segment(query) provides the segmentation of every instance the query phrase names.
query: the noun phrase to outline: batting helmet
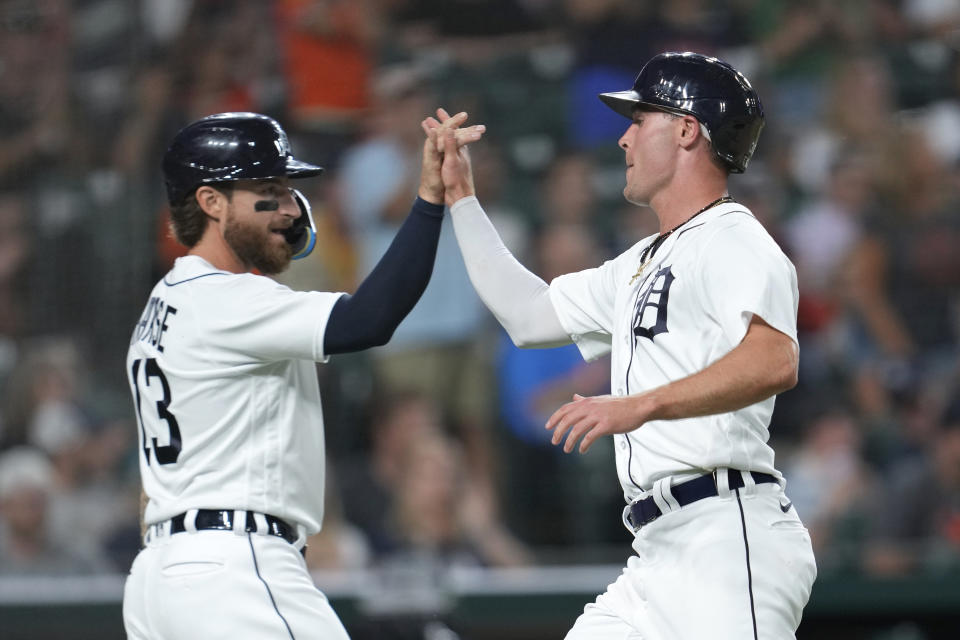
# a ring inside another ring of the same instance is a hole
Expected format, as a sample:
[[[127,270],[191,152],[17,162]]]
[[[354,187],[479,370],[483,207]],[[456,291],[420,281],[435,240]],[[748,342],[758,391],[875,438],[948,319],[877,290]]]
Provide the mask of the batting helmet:
[[[692,115],[707,128],[715,153],[733,173],[743,173],[755,149],[764,121],[764,116],[759,97],[745,76],[722,60],[690,52],[668,52],[659,54],[646,63],[638,75],[631,90],[599,94],[602,101],[621,115],[632,119],[634,107],[643,105],[664,111]]]
[[[300,161],[293,158],[286,134],[277,121],[265,115],[246,112],[212,114],[187,126],[178,133],[164,155],[162,166],[170,204],[176,204],[202,184],[243,180],[281,177],[300,178],[315,176],[324,171],[321,167]]]
[[[301,178],[319,175],[323,171],[322,167],[297,160],[293,157],[286,133],[275,119],[261,114],[245,112],[234,112],[210,115],[188,125],[177,134],[164,155],[162,166],[169,203],[174,206],[180,203],[201,185],[251,179],[261,179],[282,177]],[[315,244],[315,226],[309,204],[299,191],[291,190],[302,214],[287,235],[287,239],[294,249],[294,259],[308,254]]]

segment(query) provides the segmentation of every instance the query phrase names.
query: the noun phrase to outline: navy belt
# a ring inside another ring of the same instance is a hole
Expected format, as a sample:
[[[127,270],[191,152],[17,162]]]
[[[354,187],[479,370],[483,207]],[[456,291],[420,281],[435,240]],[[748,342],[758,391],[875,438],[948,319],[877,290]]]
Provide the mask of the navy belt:
[[[234,510],[221,510],[199,509],[194,523],[197,530],[233,530],[233,522]],[[293,545],[298,537],[296,528],[277,517],[265,514],[268,534],[280,537]],[[170,533],[174,534],[186,531],[185,523],[186,513],[171,517]],[[248,532],[258,532],[258,527],[254,517],[254,513],[247,511],[244,530]]]
[[[680,506],[684,507],[692,503],[708,497],[715,497],[719,495],[714,474],[707,474],[671,487],[671,494]],[[652,496],[630,503],[629,512],[627,518],[632,527],[637,529],[654,521],[663,514]],[[744,485],[741,472],[731,469],[728,475],[730,490],[741,489]],[[755,484],[772,483],[778,483],[777,479],[772,475],[760,472],[750,472]]]

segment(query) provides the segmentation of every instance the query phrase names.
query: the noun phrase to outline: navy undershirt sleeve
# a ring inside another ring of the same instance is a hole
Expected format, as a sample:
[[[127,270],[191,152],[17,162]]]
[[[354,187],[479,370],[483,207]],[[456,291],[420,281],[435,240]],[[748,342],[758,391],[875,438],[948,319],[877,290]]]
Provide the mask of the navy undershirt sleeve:
[[[324,353],[329,355],[356,351],[386,344],[399,324],[413,308],[427,286],[433,269],[441,227],[444,207],[427,202],[417,197],[409,214],[386,252],[372,271],[359,286],[355,294],[341,296],[332,309],[324,335]]]

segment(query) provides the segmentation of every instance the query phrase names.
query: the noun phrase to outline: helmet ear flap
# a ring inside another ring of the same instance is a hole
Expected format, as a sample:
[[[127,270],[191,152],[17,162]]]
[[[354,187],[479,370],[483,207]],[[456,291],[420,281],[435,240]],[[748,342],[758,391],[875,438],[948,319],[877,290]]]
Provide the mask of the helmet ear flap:
[[[304,258],[311,253],[316,243],[316,227],[312,214],[312,210],[308,200],[300,191],[294,188],[289,188],[292,194],[301,214],[284,234],[293,251],[292,259]]]

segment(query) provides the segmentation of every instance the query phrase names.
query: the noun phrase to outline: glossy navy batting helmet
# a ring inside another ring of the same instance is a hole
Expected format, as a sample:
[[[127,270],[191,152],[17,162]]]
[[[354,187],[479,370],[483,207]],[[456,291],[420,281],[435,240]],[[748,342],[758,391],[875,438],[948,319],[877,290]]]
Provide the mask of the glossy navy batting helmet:
[[[253,179],[261,179],[282,177],[301,178],[319,175],[323,171],[322,167],[297,160],[293,157],[286,133],[275,119],[261,114],[245,112],[235,112],[210,115],[188,125],[177,134],[164,155],[162,166],[169,203],[175,206],[181,203],[201,185]],[[299,191],[291,190],[302,213],[286,237],[294,249],[294,258],[304,257],[312,249],[315,241],[315,227],[308,201]]]
[[[681,53],[667,52],[653,57],[640,71],[631,90],[599,94],[600,99],[623,116],[632,119],[634,109],[641,105],[669,112],[692,115],[708,130],[713,148],[717,155],[733,173],[743,173],[754,151],[764,123],[764,115],[759,97],[745,76],[722,60],[690,52]]]
[[[286,134],[277,121],[265,115],[245,112],[211,114],[183,128],[176,136],[164,156],[162,166],[170,204],[179,203],[201,185],[239,180],[272,178],[284,176],[295,178],[315,176],[324,171],[321,167],[303,162],[293,158]]]

